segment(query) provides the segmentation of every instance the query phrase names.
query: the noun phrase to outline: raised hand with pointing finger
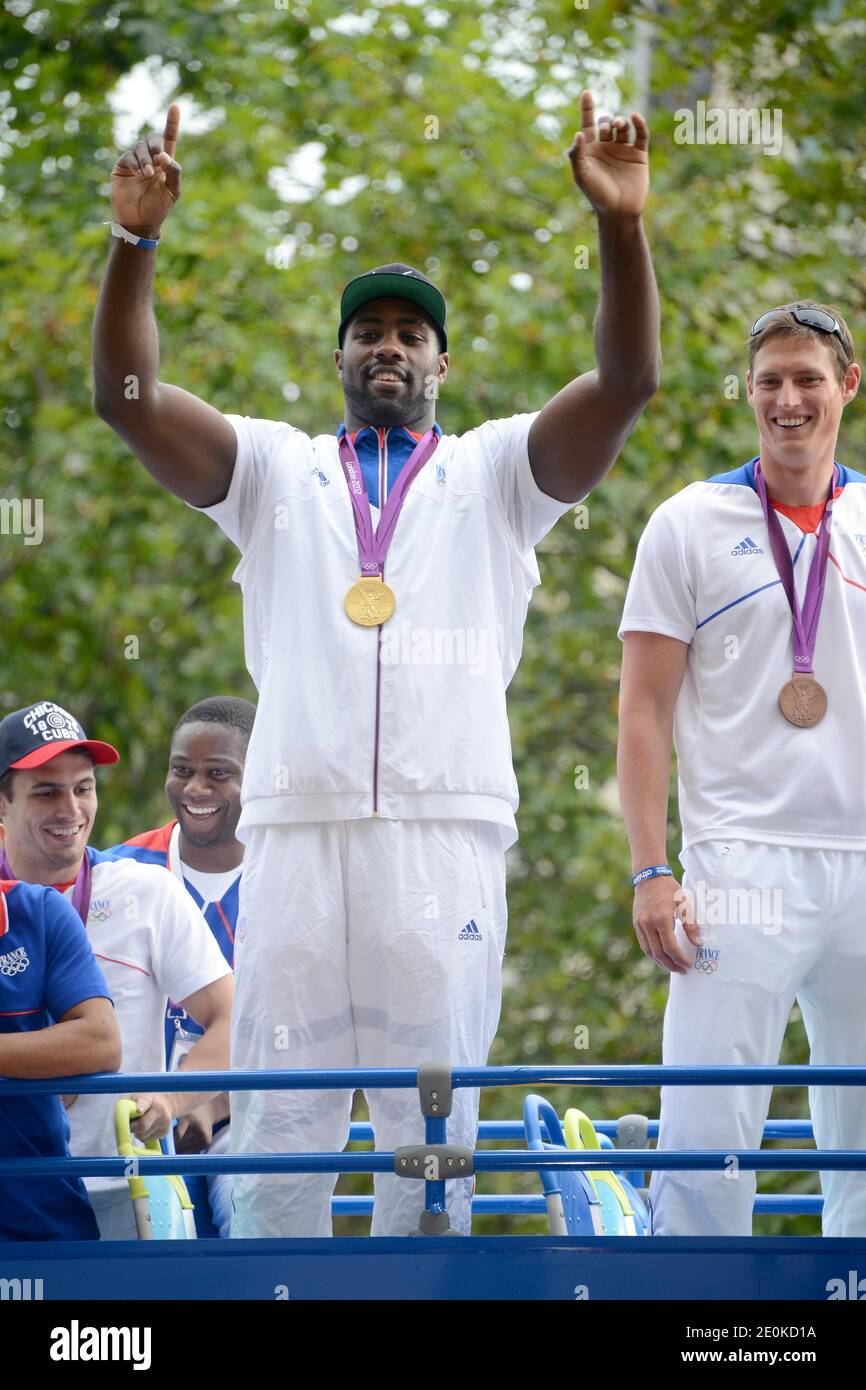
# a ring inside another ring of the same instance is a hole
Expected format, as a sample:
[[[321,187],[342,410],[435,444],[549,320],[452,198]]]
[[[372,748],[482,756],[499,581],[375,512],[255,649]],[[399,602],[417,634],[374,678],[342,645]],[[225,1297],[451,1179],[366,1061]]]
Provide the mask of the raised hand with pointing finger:
[[[111,203],[114,220],[127,230],[136,233],[156,233],[181,195],[181,165],[174,159],[180,122],[180,106],[173,102],[168,109],[163,135],[153,132],[119,157],[111,173]]]
[[[582,127],[568,152],[575,182],[584,192],[597,213],[627,217],[639,216],[644,211],[649,187],[649,132],[646,122],[640,114],[633,112],[631,118],[635,133],[634,142],[630,140],[629,123],[624,117],[600,117],[597,130],[593,98],[589,91],[583,91],[580,98],[581,120]]]
[[[175,158],[180,121],[180,105],[170,104],[163,133],[152,132],[118,157],[111,172],[110,193],[113,218],[111,248],[94,322],[94,406],[164,484],[195,505],[207,505],[226,496],[236,457],[236,441],[233,427],[220,412],[186,390],[158,381],[159,339],[151,298],[162,225],[181,195],[181,167]]]

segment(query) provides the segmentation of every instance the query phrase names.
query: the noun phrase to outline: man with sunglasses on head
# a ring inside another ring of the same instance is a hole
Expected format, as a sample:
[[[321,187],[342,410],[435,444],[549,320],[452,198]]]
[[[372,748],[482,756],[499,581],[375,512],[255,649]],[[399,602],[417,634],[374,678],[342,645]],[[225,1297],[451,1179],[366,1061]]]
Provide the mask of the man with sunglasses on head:
[[[834,461],[842,413],[857,393],[861,375],[848,329],[838,310],[806,300],[762,313],[751,329],[747,391],[759,434],[759,454],[741,467],[689,485],[655,510],[640,541],[620,630],[623,641],[619,760],[620,793],[632,852],[635,930],[642,950],[672,975],[662,1045],[664,1064],[776,1064],[794,1000],[800,1005],[814,1065],[866,1064],[866,526],[866,475]],[[733,1085],[662,1089],[659,1148],[733,1151],[760,1147],[771,1088]],[[750,1235],[756,1176],[748,1172],[657,1172],[649,1188],[654,1235]],[[866,1148],[866,1087],[815,1087],[809,1092],[816,1142],[820,1149]],[[823,1172],[825,1235],[866,1236],[866,1172]],[[682,889],[665,859],[671,735],[677,751],[684,876]]]

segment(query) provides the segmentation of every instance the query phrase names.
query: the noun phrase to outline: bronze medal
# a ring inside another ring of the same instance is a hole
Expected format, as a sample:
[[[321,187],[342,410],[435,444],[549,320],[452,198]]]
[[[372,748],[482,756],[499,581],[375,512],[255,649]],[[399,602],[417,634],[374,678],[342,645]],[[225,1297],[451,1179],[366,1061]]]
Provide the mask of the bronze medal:
[[[779,695],[779,708],[786,719],[795,726],[804,728],[814,726],[822,720],[826,712],[828,704],[826,692],[812,674],[796,673],[783,687]]]
[[[394,592],[380,577],[362,577],[347,590],[344,602],[345,611],[351,620],[358,625],[366,627],[376,627],[387,621],[396,609],[396,598]]]
[[[815,551],[809,570],[804,598],[801,605],[794,580],[793,561],[779,519],[771,503],[759,458],[754,465],[754,484],[768,528],[776,570],[786,595],[793,622],[793,646],[794,670],[791,679],[782,687],[778,699],[779,708],[787,721],[798,728],[813,727],[823,719],[828,705],[826,692],[812,673],[820,615],[823,602],[828,562],[834,500],[839,473],[838,466],[834,464]]]

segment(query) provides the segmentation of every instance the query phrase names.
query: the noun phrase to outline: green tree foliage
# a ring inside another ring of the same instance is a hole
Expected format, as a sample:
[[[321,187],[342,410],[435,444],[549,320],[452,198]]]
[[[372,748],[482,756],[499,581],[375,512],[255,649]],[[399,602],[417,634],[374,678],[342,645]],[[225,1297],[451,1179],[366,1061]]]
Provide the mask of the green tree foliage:
[[[449,432],[540,405],[593,361],[591,330],[599,285],[592,213],[572,183],[566,157],[585,84],[612,110],[637,105],[651,118],[653,191],[647,221],[663,299],[664,382],[608,480],[588,501],[588,514],[564,518],[539,549],[544,581],[529,614],[523,663],[509,693],[513,739],[521,790],[520,841],[510,859],[511,922],[503,1016],[493,1062],[620,1063],[657,1060],[667,979],[639,954],[632,935],[629,859],[613,785],[619,650],[616,628],[637,538],[651,510],[675,489],[751,456],[755,428],[744,397],[744,331],[757,309],[800,295],[841,302],[857,336],[863,322],[863,223],[857,209],[866,153],[859,97],[866,39],[857,0],[665,3],[439,0],[432,6],[375,0],[353,15],[332,0],[278,4],[201,0],[176,8],[154,0],[6,0],[0,12],[0,272],[2,276],[0,431],[3,497],[43,499],[44,537],[38,546],[0,533],[4,645],[0,709],[51,696],[75,710],[94,734],[117,741],[125,761],[103,777],[102,844],[160,822],[167,735],[182,709],[211,692],[255,695],[244,668],[239,593],[230,580],[237,556],[211,523],[162,492],[91,408],[90,323],[108,248],[108,175],[118,150],[109,98],[121,80],[146,62],[165,84],[160,108],[140,113],[150,129],[177,95],[203,118],[180,132],[185,191],[158,252],[157,297],[162,376],[228,411],[281,419],[318,433],[339,423],[342,405],[332,361],[339,289],[363,268],[396,258],[427,268],[448,299],[453,364],[438,416]],[[677,112],[699,103],[779,111],[785,136],[779,154],[752,144],[679,144]],[[657,1108],[654,1092],[553,1092],[598,1114]],[[320,173],[301,200],[272,176],[304,148],[320,157]],[[864,436],[861,405],[847,411],[840,456],[859,464]],[[515,1093],[486,1094],[483,1114],[516,1114]],[[776,1113],[805,1114],[803,1092],[777,1093]],[[799,1025],[786,1042],[785,1061],[806,1058]],[[809,1176],[784,1178],[785,1187],[815,1190]],[[675,803],[671,804],[670,853],[677,854]]]

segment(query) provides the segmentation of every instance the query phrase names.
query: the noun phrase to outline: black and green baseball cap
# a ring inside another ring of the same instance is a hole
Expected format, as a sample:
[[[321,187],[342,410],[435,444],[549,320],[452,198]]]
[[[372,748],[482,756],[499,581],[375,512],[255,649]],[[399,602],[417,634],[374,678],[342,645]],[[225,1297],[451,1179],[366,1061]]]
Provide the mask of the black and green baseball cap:
[[[436,327],[442,352],[447,351],[447,330],[445,301],[437,286],[423,273],[403,263],[391,263],[373,269],[353,279],[345,288],[341,297],[338,342],[341,349],[348,321],[361,306],[371,300],[384,297],[399,297],[413,301],[423,309]]]

